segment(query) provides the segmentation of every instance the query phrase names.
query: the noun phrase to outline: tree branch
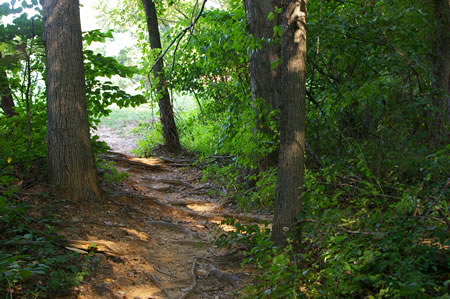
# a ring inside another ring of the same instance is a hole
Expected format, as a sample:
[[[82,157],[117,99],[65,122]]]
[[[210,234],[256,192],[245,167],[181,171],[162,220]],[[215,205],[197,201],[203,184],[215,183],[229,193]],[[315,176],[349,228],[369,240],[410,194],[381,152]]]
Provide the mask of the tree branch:
[[[189,30],[191,30],[195,25],[200,18],[204,10],[207,0],[204,0],[202,4],[201,8],[199,12],[193,21],[181,31],[177,34],[177,35],[170,43],[162,53],[156,60],[151,68],[149,72],[148,77],[150,77],[150,74],[158,63],[168,52],[172,46],[176,43],[177,43],[176,48],[177,49],[182,39],[188,31],[193,32]],[[171,70],[170,74],[173,71]]]

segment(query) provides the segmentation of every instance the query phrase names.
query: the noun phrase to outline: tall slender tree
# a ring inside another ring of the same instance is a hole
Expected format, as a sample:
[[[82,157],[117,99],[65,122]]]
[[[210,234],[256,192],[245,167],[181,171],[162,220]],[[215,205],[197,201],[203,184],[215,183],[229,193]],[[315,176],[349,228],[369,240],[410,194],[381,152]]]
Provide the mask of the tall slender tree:
[[[434,115],[433,124],[433,140],[435,144],[444,143],[448,142],[448,127],[450,115],[450,29],[450,0],[433,0],[436,24],[435,28],[433,48],[434,48],[434,86],[438,92],[433,98],[433,105],[436,112]]]
[[[8,77],[5,71],[4,70],[0,70],[0,106],[7,117],[12,117],[19,114],[14,110],[15,106],[11,89],[10,89]],[[0,51],[0,62],[2,58],[2,53]]]
[[[175,122],[174,117],[173,109],[167,86],[167,84],[164,72],[164,62],[162,56],[156,63],[153,69],[153,74],[157,81],[156,89],[158,96],[158,102],[160,113],[161,122],[163,129],[163,135],[166,149],[171,152],[179,152],[181,149],[178,133]],[[142,0],[147,20],[147,24],[149,35],[150,44],[152,49],[161,49],[161,42],[155,3],[151,0]]]
[[[91,147],[86,98],[85,75],[83,61],[81,29],[80,21],[79,0],[43,0],[44,35],[46,62],[47,111],[48,115],[48,153],[49,175],[50,181],[62,195],[73,200],[96,199],[102,196],[97,175],[93,153]]]
[[[280,94],[281,85],[280,84],[280,67],[279,62],[281,54],[281,49],[279,43],[274,40],[274,27],[280,25],[280,19],[275,10],[281,6],[281,0],[245,0],[245,7],[248,30],[249,35],[261,43],[261,47],[254,48],[250,54],[250,68],[252,95],[253,100],[264,99],[269,109],[260,109],[259,105],[256,112],[257,120],[257,130],[264,130],[268,133],[273,133],[263,124],[268,112],[279,108]],[[269,155],[259,162],[261,169],[276,165],[277,161],[277,151]],[[269,18],[272,12],[273,17]]]
[[[306,38],[306,14],[307,0],[282,0],[282,7],[282,82],[280,109],[280,152],[278,164],[275,210],[272,235],[273,240],[280,245],[285,244],[286,237],[284,231],[289,230],[295,222],[297,217],[301,212],[302,204],[300,196],[300,188],[304,182],[305,124],[306,115],[305,104]]]

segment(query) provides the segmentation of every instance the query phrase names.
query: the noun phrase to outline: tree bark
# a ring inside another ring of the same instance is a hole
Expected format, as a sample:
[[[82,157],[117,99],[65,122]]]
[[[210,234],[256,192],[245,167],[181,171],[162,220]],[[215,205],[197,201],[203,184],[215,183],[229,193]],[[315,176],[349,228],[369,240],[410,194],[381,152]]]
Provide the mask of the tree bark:
[[[256,125],[256,130],[262,130],[266,133],[273,134],[264,124],[268,113],[279,108],[280,94],[281,87],[280,80],[280,71],[281,67],[279,63],[281,56],[281,48],[278,42],[273,42],[274,26],[280,25],[280,18],[276,14],[272,20],[268,20],[268,16],[271,12],[275,13],[275,8],[281,6],[281,0],[245,0],[245,9],[249,35],[258,40],[263,41],[261,49],[255,48],[250,54],[250,68],[252,95],[253,101],[255,102],[257,122]],[[276,165],[278,152],[276,151],[269,155],[259,162],[261,170]],[[258,105],[257,100],[262,98],[267,103],[269,110],[267,111]],[[258,117],[262,114],[262,120]]]
[[[83,61],[81,29],[80,23],[79,0],[43,0],[44,37],[46,60],[46,78],[48,125],[47,129],[48,137],[47,143],[48,149],[49,178],[50,182],[62,196],[74,200],[99,199],[102,195],[96,171],[96,167],[91,146],[86,98],[85,75]]]
[[[10,90],[10,88],[7,75],[5,71],[0,71],[0,93],[1,97],[0,106],[4,113],[7,117],[12,117],[19,114],[14,110],[15,105],[14,104],[11,88]],[[2,59],[2,54],[0,51],[0,59]]]
[[[295,221],[297,216],[301,213],[302,203],[300,196],[300,188],[304,182],[305,124],[306,113],[305,102],[306,40],[306,0],[282,0],[282,22],[283,26],[282,47],[282,84],[280,110],[280,153],[279,157],[276,196],[275,209],[273,224],[272,238],[276,244],[283,246],[286,241],[285,231],[289,230]]]
[[[154,77],[158,80],[156,87],[158,98],[158,106],[159,104],[161,122],[163,129],[163,137],[165,142],[164,147],[170,152],[175,153],[181,150],[178,133],[175,122],[174,117],[173,109],[170,98],[164,73],[164,65],[163,58],[161,58],[154,67],[153,72]],[[155,5],[152,0],[142,0],[146,16],[150,42],[152,49],[162,49]]]
[[[270,105],[271,109],[278,109],[279,104],[280,92],[281,87],[279,82],[280,76],[280,65],[275,63],[281,58],[281,46],[277,43],[269,43],[268,41],[273,39],[273,27],[281,24],[279,18],[275,15],[275,19],[269,20],[268,16],[271,12],[275,13],[275,8],[281,6],[281,0],[245,0],[246,16],[248,27],[248,31],[255,39],[264,41],[261,49],[256,48],[250,54],[250,67],[252,94],[254,99],[263,98]]]
[[[433,107],[435,111],[433,121],[433,144],[444,144],[448,142],[448,123],[450,115],[450,29],[450,4],[449,0],[433,0],[434,4],[436,24],[434,42],[433,46],[434,50],[434,88],[438,91],[433,98]]]

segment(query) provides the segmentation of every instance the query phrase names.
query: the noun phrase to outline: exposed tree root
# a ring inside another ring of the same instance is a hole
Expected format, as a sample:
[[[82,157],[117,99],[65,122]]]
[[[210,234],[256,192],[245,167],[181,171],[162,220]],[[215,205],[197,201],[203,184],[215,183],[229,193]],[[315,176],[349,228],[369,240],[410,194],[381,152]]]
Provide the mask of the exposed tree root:
[[[60,243],[67,247],[76,248],[76,249],[88,252],[90,250],[103,253],[107,255],[111,255],[117,257],[119,257],[124,254],[123,250],[113,242],[102,240],[61,240]]]
[[[167,203],[173,206],[185,206],[197,204],[200,205],[205,204],[209,204],[211,203],[207,201],[195,200],[175,200],[171,201],[168,201]]]
[[[228,283],[235,287],[239,287],[241,285],[242,281],[240,278],[234,275],[229,273],[225,273],[218,270],[214,265],[210,264],[209,267],[210,272],[216,279],[227,282]]]
[[[150,181],[154,182],[167,184],[174,185],[179,185],[184,186],[190,188],[194,188],[194,186],[186,182],[179,180],[173,179],[159,178],[147,177],[143,177],[142,180],[146,181]]]
[[[145,186],[148,188],[158,192],[165,192],[170,193],[176,191],[175,189],[170,186],[156,187]]]
[[[87,224],[99,226],[113,227],[117,227],[122,228],[126,227],[126,225],[113,223],[106,221],[104,223],[93,221],[85,221],[82,220],[78,221],[70,221],[66,224],[60,225],[60,227],[67,226],[71,226],[75,224],[82,224],[86,225]]]
[[[166,289],[163,287],[162,286],[158,279],[157,279],[151,274],[147,272],[143,272],[146,277],[155,285],[163,292],[166,297],[167,298],[171,298],[171,297]]]
[[[182,290],[186,293],[179,297],[179,299],[183,299],[188,297],[195,289],[197,285],[196,267],[199,260],[203,260],[209,263],[209,274],[211,274],[218,280],[226,282],[234,287],[238,287],[242,284],[242,280],[238,277],[232,274],[222,272],[215,267],[209,259],[202,257],[194,257],[191,268],[190,273],[192,280],[192,284],[187,288]]]
[[[137,161],[133,160],[128,160],[130,159],[119,156],[114,156],[107,155],[103,156],[105,159],[114,161],[118,163],[122,163],[127,164],[131,166],[147,170],[157,170],[161,169],[161,165],[152,165]]]
[[[197,285],[197,277],[195,273],[195,270],[198,258],[196,256],[193,260],[191,269],[190,273],[191,279],[192,277],[192,282],[191,286],[186,289],[182,290],[185,291],[185,294],[179,297],[179,299],[184,299],[188,297],[195,289],[195,288]]]
[[[197,234],[187,229],[181,225],[174,223],[162,221],[147,221],[146,223],[150,225],[156,226],[162,228],[160,227],[166,228],[172,231],[176,231],[191,236],[196,236]]]
[[[107,151],[107,154],[112,155],[114,155],[122,157],[126,159],[130,159],[131,157],[123,153],[112,151]]]

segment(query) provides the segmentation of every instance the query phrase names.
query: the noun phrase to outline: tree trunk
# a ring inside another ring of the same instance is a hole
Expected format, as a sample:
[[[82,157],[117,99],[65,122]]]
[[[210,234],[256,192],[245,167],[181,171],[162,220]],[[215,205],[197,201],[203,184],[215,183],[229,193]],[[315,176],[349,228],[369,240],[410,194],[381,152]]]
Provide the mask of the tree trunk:
[[[250,54],[250,68],[252,95],[253,101],[255,102],[257,121],[256,130],[264,130],[265,133],[272,134],[267,127],[263,125],[269,112],[279,108],[280,94],[281,85],[280,84],[280,66],[279,62],[281,55],[281,46],[276,42],[267,42],[273,40],[274,26],[280,25],[280,19],[275,12],[275,8],[281,6],[281,0],[245,0],[246,17],[248,26],[248,33],[256,39],[263,41],[261,49],[256,48]],[[259,162],[261,170],[277,164],[277,150],[273,154],[269,155]],[[263,98],[267,104],[270,111],[263,109],[258,105],[257,100]],[[270,12],[275,13],[275,17],[271,20],[267,19]],[[258,117],[262,114],[262,120]]]
[[[50,183],[54,185],[61,195],[73,200],[97,199],[102,197],[99,185],[93,153],[91,147],[86,98],[85,75],[84,71],[79,6],[79,0],[44,0],[43,7],[44,35],[46,62],[47,109],[48,117],[47,140],[48,151],[49,175]]]
[[[7,117],[12,117],[19,114],[14,110],[15,105],[13,100],[12,93],[12,92],[9,86],[8,79],[7,75],[5,71],[0,71],[0,93],[1,97],[0,106],[4,113]],[[2,59],[2,54],[0,51],[0,59]]]
[[[433,0],[434,2],[436,23],[434,43],[433,45],[435,58],[434,65],[434,87],[439,91],[433,98],[433,107],[435,111],[433,121],[433,142],[436,144],[444,144],[448,142],[448,125],[450,110],[450,40],[450,4],[449,0]]]
[[[164,73],[164,63],[162,57],[154,67],[153,72],[154,76],[157,80],[156,88],[158,96],[158,101],[160,112],[161,123],[163,128],[163,135],[165,142],[165,148],[170,152],[176,153],[180,151],[181,147],[177,130],[174,118],[173,110],[170,98]],[[142,0],[147,20],[147,24],[150,42],[152,49],[162,49],[155,5],[152,0]]]
[[[283,0],[282,7],[282,22],[283,26],[282,49],[282,84],[280,110],[280,152],[278,166],[278,171],[276,197],[272,236],[277,245],[284,245],[286,241],[285,231],[289,230],[296,220],[296,216],[301,213],[302,203],[300,196],[300,188],[304,182],[305,117],[306,119],[305,102],[306,38],[306,0]]]

